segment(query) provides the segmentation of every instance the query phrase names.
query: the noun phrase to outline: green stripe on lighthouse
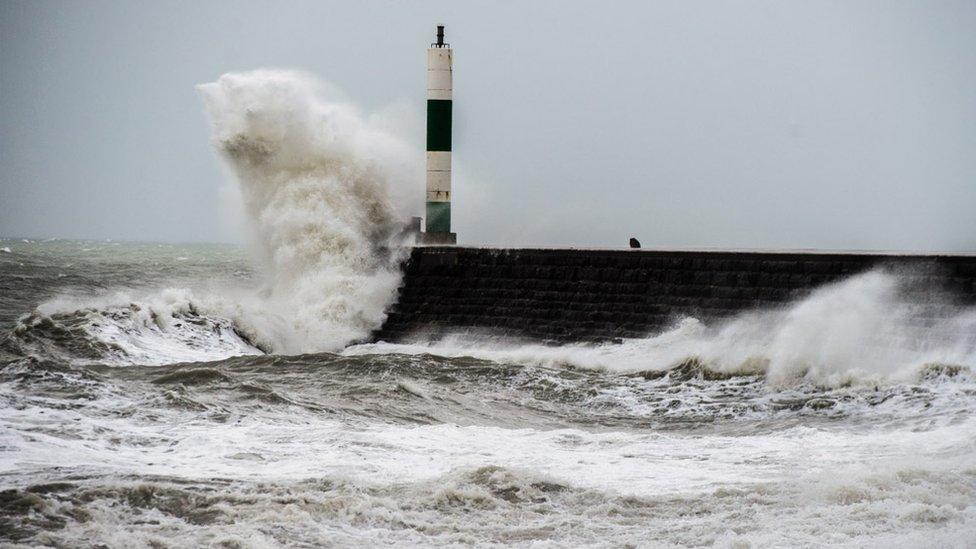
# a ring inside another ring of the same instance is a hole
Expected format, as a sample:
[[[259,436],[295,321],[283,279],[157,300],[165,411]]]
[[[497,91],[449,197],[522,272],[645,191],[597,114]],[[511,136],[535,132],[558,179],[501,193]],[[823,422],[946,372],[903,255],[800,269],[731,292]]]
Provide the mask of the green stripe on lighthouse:
[[[450,202],[432,202],[428,201],[426,204],[426,216],[427,214],[426,228],[427,232],[436,233],[450,233],[451,215]]]
[[[427,100],[427,151],[451,151],[452,100],[432,100]]]

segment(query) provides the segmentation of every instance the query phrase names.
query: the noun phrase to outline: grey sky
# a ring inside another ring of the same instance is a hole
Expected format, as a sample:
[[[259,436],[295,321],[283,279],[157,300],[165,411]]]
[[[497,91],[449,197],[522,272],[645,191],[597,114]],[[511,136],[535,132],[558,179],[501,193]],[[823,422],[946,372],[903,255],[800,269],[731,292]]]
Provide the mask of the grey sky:
[[[300,67],[330,82],[367,111],[399,106],[421,152],[425,53],[436,23],[444,23],[455,52],[455,169],[454,222],[461,243],[620,246],[633,234],[647,246],[945,250],[976,250],[976,3],[971,1],[567,2],[460,3],[366,2],[28,2],[1,0],[0,15],[0,235],[181,240],[233,240],[219,214],[223,172],[208,143],[208,124],[193,85],[214,80],[224,72],[268,67]]]

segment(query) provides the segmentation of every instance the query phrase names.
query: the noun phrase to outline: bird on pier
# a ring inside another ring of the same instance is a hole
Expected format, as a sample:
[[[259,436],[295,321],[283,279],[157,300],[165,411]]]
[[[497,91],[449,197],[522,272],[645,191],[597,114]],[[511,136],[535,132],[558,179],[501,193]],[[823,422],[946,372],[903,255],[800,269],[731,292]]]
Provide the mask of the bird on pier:
[[[629,241],[629,244],[630,248],[639,249],[641,246],[640,242],[635,238],[631,237]]]

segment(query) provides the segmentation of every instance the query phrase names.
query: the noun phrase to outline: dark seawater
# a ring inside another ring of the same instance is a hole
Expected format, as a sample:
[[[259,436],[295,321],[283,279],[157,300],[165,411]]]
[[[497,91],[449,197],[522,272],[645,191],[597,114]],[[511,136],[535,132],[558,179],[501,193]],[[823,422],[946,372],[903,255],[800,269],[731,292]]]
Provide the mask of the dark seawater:
[[[277,352],[284,320],[248,303],[267,294],[242,251],[232,246],[63,241],[28,242],[0,239],[0,283],[0,542],[12,546],[108,547],[431,545],[809,547],[971,547],[976,535],[976,337],[973,311],[952,314],[932,341],[897,323],[887,291],[896,281],[873,275],[839,285],[772,317],[748,315],[724,327],[705,327],[689,318],[664,333],[616,345],[547,347],[455,339],[433,343],[357,345],[299,354]],[[852,296],[872,298],[857,307]]]

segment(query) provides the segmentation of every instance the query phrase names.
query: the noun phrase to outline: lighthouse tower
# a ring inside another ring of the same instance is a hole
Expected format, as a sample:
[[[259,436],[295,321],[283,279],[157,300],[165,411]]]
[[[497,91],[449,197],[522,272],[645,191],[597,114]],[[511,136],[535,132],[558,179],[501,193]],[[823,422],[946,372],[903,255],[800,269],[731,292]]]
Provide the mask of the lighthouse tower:
[[[436,40],[427,51],[427,97],[426,220],[425,233],[422,240],[426,244],[443,244],[450,245],[456,243],[456,234],[451,232],[451,186],[452,98],[452,49],[444,41],[444,25],[438,25]]]

